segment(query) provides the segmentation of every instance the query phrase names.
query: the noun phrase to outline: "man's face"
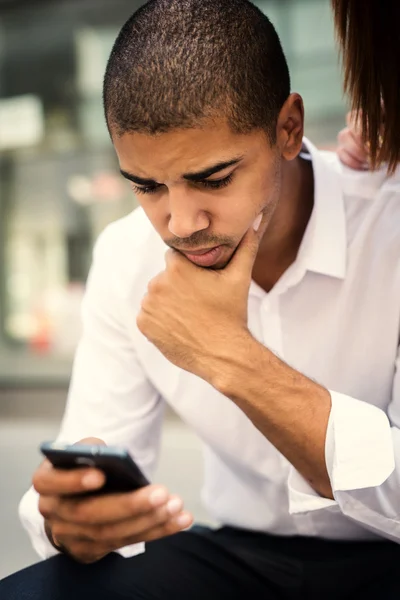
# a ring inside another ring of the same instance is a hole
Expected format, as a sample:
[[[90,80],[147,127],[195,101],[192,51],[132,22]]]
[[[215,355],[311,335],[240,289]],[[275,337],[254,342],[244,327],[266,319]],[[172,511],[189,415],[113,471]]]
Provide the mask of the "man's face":
[[[264,228],[271,219],[277,205],[280,190],[281,162],[277,148],[271,147],[264,132],[258,130],[246,135],[234,134],[223,120],[206,124],[202,128],[173,130],[169,132],[152,136],[140,133],[128,133],[113,139],[122,172],[131,182],[132,187],[144,211],[158,233],[167,245],[181,252],[194,263],[203,267],[222,268],[228,263],[243,237],[260,213],[264,214]]]

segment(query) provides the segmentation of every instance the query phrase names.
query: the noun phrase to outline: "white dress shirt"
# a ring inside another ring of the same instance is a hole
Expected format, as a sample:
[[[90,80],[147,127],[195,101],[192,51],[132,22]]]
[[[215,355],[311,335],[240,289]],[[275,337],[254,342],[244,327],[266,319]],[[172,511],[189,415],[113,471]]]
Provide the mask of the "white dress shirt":
[[[296,260],[268,294],[253,282],[249,294],[249,328],[255,338],[296,369],[329,388],[333,402],[326,441],[326,460],[335,500],[321,498],[235,404],[199,378],[172,365],[137,329],[136,316],[149,281],[163,269],[166,249],[141,209],[110,225],[98,239],[83,308],[83,335],[76,356],[67,407],[58,440],[72,443],[89,435],[104,439],[106,443],[126,446],[150,478],[157,459],[164,404],[168,403],[204,442],[205,479],[202,498],[211,515],[223,524],[281,535],[302,535],[336,539],[363,540],[385,538],[400,542],[400,379],[397,372],[400,306],[400,177],[385,179],[385,173],[357,173],[341,167],[334,155],[319,153],[308,141],[315,177],[315,205]],[[56,552],[46,539],[35,490],[29,490],[20,503],[20,516],[40,557],[48,557]],[[125,557],[143,551],[141,544],[120,550]]]

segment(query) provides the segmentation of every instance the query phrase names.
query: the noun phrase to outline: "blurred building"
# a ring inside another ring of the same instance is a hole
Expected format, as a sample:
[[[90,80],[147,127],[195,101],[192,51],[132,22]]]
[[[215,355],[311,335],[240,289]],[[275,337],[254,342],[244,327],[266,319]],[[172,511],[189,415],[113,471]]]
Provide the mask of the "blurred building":
[[[73,352],[80,332],[79,307],[90,262],[93,243],[100,231],[110,222],[132,210],[136,203],[129,188],[118,175],[117,164],[104,122],[101,98],[102,79],[108,55],[119,28],[132,12],[144,2],[137,0],[0,0],[0,386],[43,386],[66,385],[69,377]],[[325,145],[333,142],[344,118],[345,106],[342,94],[340,70],[334,39],[329,0],[257,0],[257,4],[267,13],[279,31],[291,68],[293,88],[304,96],[307,115],[307,135],[315,142]]]

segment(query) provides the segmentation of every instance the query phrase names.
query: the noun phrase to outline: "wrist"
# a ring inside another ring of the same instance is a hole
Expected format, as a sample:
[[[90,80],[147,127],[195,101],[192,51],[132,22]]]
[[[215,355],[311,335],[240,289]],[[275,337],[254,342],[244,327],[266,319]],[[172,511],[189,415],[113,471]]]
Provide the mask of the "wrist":
[[[210,359],[208,380],[215,389],[224,395],[233,399],[235,392],[239,387],[243,386],[244,380],[249,381],[254,373],[258,372],[257,365],[260,360],[259,358],[260,350],[269,353],[269,351],[256,340],[247,329],[231,332],[225,343],[219,347],[215,347]]]

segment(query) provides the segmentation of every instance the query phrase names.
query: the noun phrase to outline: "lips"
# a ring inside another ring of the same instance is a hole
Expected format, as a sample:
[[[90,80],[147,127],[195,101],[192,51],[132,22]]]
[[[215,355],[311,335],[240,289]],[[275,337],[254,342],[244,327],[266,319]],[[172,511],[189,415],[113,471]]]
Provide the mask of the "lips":
[[[190,261],[199,266],[206,267],[210,267],[214,265],[218,262],[221,257],[223,253],[223,246],[217,246],[210,249],[206,249],[194,251],[181,251]]]

